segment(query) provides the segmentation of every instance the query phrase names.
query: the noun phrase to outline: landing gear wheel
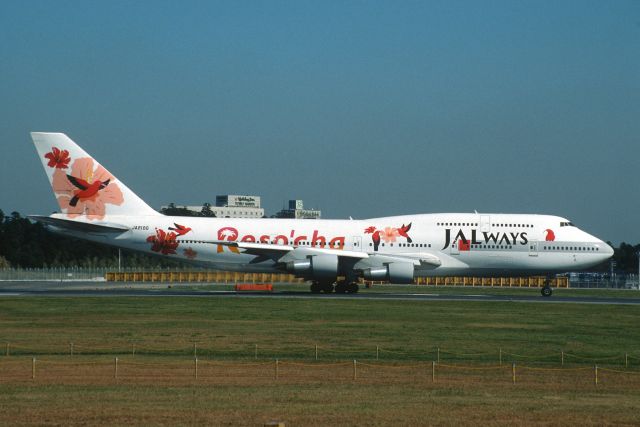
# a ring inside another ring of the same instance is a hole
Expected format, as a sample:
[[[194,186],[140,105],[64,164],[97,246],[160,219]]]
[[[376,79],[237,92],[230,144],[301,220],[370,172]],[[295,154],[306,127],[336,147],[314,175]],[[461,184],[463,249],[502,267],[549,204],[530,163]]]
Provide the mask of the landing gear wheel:
[[[541,289],[541,293],[543,297],[550,297],[552,294],[552,290],[550,286],[545,286]]]
[[[322,290],[322,286],[317,282],[313,282],[310,287],[311,292],[314,293],[320,293]]]
[[[359,285],[357,283],[353,282],[352,282],[347,285],[347,292],[352,293],[357,293],[359,289]]]
[[[338,293],[345,293],[349,290],[348,289],[346,282],[342,281],[340,281],[336,283],[335,288],[335,292]]]
[[[331,293],[335,290],[334,289],[333,283],[326,283],[322,284],[322,291],[325,293]]]

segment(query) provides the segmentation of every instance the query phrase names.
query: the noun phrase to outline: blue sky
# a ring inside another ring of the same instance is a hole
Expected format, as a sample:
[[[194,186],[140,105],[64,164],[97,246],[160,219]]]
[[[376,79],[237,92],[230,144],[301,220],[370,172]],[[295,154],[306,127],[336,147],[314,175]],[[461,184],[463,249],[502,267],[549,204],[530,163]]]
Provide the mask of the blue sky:
[[[545,213],[563,215],[602,239],[640,243],[638,173],[640,150],[640,1],[554,1],[330,2],[283,1],[177,2],[5,1],[0,4],[0,138],[5,154],[0,171],[0,209],[28,214],[51,212],[57,208],[27,133],[32,130],[65,132],[155,208],[170,202],[196,204],[215,200],[215,194],[257,194],[268,212],[274,213],[290,198],[301,198],[330,218],[365,217],[428,212],[490,212]]]

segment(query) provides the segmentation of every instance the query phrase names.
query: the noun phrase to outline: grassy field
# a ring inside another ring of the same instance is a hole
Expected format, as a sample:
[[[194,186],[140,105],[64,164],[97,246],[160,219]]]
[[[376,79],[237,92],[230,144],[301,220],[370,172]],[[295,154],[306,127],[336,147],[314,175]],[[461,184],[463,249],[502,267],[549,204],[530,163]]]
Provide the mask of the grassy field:
[[[508,302],[449,302],[312,299],[188,298],[17,298],[0,298],[0,355],[8,342],[10,355],[0,357],[0,424],[199,424],[258,425],[275,418],[291,425],[485,424],[490,425],[521,424],[638,424],[640,417],[640,330],[637,326],[640,307],[621,305],[544,304]],[[200,363],[198,380],[193,377],[194,342]],[[439,354],[440,360],[435,383],[430,376],[431,363]],[[38,358],[38,376],[31,380],[31,356]],[[599,385],[593,383],[593,364],[601,366]],[[113,358],[120,358],[119,379],[113,377]],[[518,364],[518,382],[512,383],[511,362]],[[352,377],[352,359],[359,363],[357,380]],[[274,359],[281,362],[278,380],[274,376]],[[504,366],[497,367],[501,350]],[[631,366],[623,365],[625,353]],[[563,351],[566,365],[560,364]]]

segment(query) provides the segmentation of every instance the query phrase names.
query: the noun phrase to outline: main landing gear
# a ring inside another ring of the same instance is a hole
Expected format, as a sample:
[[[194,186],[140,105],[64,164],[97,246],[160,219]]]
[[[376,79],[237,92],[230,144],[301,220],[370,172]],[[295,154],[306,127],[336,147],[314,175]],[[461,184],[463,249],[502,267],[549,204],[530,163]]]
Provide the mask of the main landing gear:
[[[357,293],[359,289],[359,285],[355,282],[340,281],[336,283],[335,290],[336,293]]]
[[[334,289],[333,283],[327,282],[312,282],[310,289],[312,293],[320,293],[322,292],[327,293],[331,293],[335,290]]]
[[[550,285],[551,281],[551,279],[546,277],[544,285],[541,290],[541,293],[543,297],[550,297],[552,294],[552,289]]]
[[[359,285],[355,282],[339,281],[335,284],[335,293],[357,293],[359,289]],[[310,289],[312,293],[332,293],[334,290],[334,284],[327,282],[320,282],[316,281],[311,283]]]

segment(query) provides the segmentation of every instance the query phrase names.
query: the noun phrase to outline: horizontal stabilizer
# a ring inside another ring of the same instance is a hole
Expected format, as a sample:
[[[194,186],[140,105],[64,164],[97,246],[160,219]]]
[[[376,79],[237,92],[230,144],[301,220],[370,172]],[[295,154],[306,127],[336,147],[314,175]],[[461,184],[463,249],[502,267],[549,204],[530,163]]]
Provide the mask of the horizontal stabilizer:
[[[31,219],[47,225],[50,225],[72,231],[91,232],[98,232],[121,233],[129,230],[129,228],[123,225],[111,223],[90,223],[46,216],[34,215],[27,216]]]

